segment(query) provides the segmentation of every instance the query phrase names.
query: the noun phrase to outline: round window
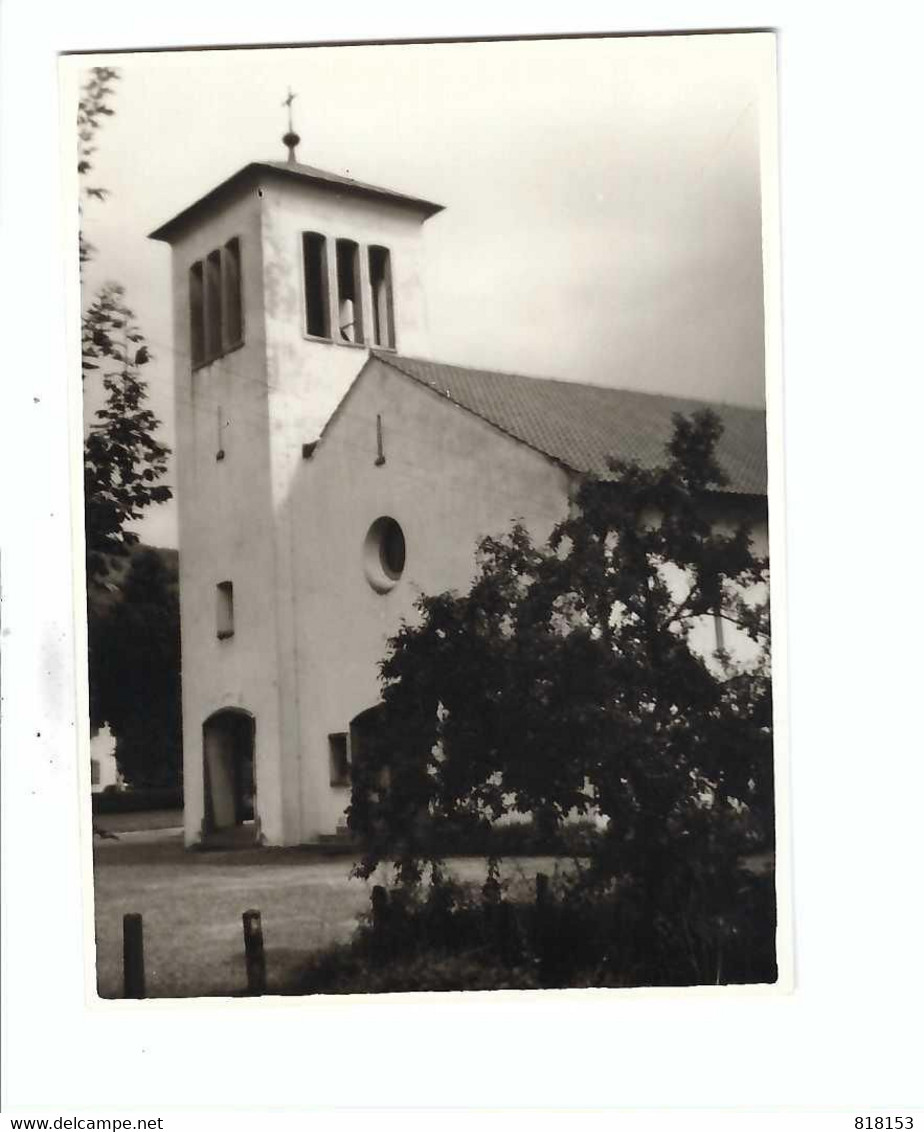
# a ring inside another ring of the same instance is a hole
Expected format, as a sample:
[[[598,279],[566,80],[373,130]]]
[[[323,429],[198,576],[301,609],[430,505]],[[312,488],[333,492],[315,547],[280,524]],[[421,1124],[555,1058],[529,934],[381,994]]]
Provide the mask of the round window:
[[[376,520],[370,527],[364,542],[363,552],[365,573],[369,582],[377,592],[384,593],[391,589],[401,577],[405,567],[406,547],[404,534],[399,524],[391,517],[383,516]]]

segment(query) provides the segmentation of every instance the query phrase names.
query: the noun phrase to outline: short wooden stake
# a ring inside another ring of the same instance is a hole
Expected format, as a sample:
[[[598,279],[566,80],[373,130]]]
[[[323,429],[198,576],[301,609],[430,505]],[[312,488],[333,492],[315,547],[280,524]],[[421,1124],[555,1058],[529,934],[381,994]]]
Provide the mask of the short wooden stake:
[[[260,995],[266,993],[266,967],[261,917],[259,910],[248,910],[243,913],[243,927],[248,995]]]
[[[550,919],[549,877],[539,872],[536,876],[536,941],[539,963],[539,980],[541,986],[546,987],[553,985],[553,975],[554,959],[552,954],[553,942]]]
[[[138,913],[126,913],[123,918],[123,958],[124,998],[141,999],[146,998],[143,940],[143,928],[142,915]]]
[[[377,960],[384,960],[388,949],[387,929],[388,913],[388,893],[385,887],[380,885],[375,885],[372,890],[371,898],[372,912],[372,942],[374,954]]]

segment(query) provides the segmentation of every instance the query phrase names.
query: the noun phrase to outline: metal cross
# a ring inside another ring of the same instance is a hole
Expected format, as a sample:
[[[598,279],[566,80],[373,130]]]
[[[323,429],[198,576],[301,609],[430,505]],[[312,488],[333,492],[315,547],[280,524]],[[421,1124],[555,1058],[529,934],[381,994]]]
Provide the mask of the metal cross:
[[[292,115],[292,104],[296,97],[298,97],[297,94],[293,93],[289,86],[287,96],[282,105],[286,107],[288,111],[288,126],[290,134],[293,130]]]

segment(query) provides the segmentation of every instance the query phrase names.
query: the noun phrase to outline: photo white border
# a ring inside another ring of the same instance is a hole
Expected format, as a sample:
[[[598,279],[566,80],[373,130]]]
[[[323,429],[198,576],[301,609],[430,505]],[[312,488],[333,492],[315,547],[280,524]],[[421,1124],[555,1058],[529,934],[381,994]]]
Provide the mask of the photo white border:
[[[340,1103],[443,1105],[611,1105],[625,1107],[892,1104],[920,1101],[912,1022],[920,1008],[920,906],[913,903],[920,851],[908,798],[922,793],[901,696],[913,703],[915,661],[900,616],[885,631],[862,621],[848,637],[832,619],[854,610],[861,578],[848,567],[826,572],[820,602],[806,575],[825,564],[819,524],[845,540],[844,552],[868,563],[847,525],[856,504],[879,506],[882,521],[914,516],[915,451],[899,412],[880,433],[883,400],[914,416],[906,376],[916,356],[916,284],[900,238],[920,236],[909,206],[922,199],[920,174],[911,163],[920,97],[903,102],[895,72],[910,71],[921,18],[901,12],[902,30],[876,58],[862,23],[828,26],[824,11],[797,4],[595,4],[469,7],[463,15],[408,3],[396,11],[354,2],[350,14],[306,13],[282,4],[224,4],[219,30],[227,43],[768,26],[781,30],[788,479],[800,487],[789,502],[790,640],[803,659],[789,668],[798,690],[790,704],[798,938],[807,963],[792,998],[610,1000],[527,995],[486,1008],[488,996],[465,994],[446,1017],[427,1002],[365,999],[362,1011],[323,1011],[323,1026],[309,1031],[297,1010],[277,1013],[271,1027],[242,1013],[236,1026],[219,1006],[205,1018],[184,1010],[109,1017],[84,1005],[79,872],[68,852],[77,842],[73,680],[80,642],[73,639],[71,574],[61,566],[72,538],[67,511],[67,419],[61,396],[65,354],[60,333],[63,281],[53,273],[61,238],[54,50],[215,42],[214,8],[206,3],[162,3],[154,13],[135,6],[48,4],[34,11],[13,0],[3,11],[4,300],[15,313],[6,359],[17,381],[4,384],[4,428],[13,420],[19,444],[4,436],[3,610],[4,1106],[107,1109],[210,1106],[217,1103],[325,1108]],[[858,651],[886,646],[895,692],[869,768],[863,760],[873,721],[841,654],[852,641]],[[858,436],[866,462],[888,464],[890,497],[840,498]],[[844,253],[852,271],[866,276],[869,326],[841,323],[831,303],[844,301]],[[867,289],[883,271],[868,234],[868,199],[891,247],[892,310]],[[869,400],[854,396],[874,330],[883,341]],[[851,161],[846,142],[851,117],[878,160]],[[893,909],[902,929],[889,932],[886,898],[903,890],[909,901]],[[785,272],[789,259],[820,272],[810,292],[804,275]],[[862,61],[865,100],[851,93],[852,61]],[[866,112],[897,149],[878,150]],[[843,220],[836,243],[819,205]],[[869,869],[852,849],[854,834],[869,848]],[[844,338],[818,342],[818,329],[839,327]],[[838,854],[854,868],[848,879],[831,867]],[[844,753],[839,765],[827,760],[825,740]],[[235,1054],[247,1048],[249,1069],[237,1073]],[[23,106],[10,111],[8,94],[18,89]],[[808,513],[821,499],[828,509],[822,517]],[[880,196],[887,169],[891,199]],[[873,804],[886,790],[888,810]]]
[[[785,586],[785,511],[783,491],[782,375],[780,365],[778,158],[777,129],[776,56],[773,32],[759,33],[765,40],[762,72],[752,76],[759,103],[759,129],[765,308],[765,382],[767,401],[768,479],[771,561],[782,564],[773,570],[773,659],[775,732],[774,755],[775,813],[779,839],[775,872],[777,907],[776,942],[778,977],[773,984],[726,985],[687,987],[645,987],[544,991],[497,991],[490,994],[516,1001],[522,994],[568,996],[586,1000],[588,995],[601,995],[617,1001],[621,998],[695,996],[720,997],[790,993],[793,989],[791,890],[787,780],[788,776]],[[87,1005],[90,1010],[149,1013],[155,1009],[212,1010],[216,1008],[304,1010],[311,1016],[322,1006],[332,1010],[357,1010],[369,996],[331,997],[325,1005],[319,996],[302,999],[268,995],[244,1007],[239,997],[210,997],[127,1002],[100,998],[96,992],[94,894],[89,768],[89,723],[78,711],[78,776],[81,794],[81,855],[84,896],[84,945]],[[74,118],[81,83],[88,68],[96,66],[131,67],[132,54],[82,55],[65,56],[60,62],[61,123]],[[74,515],[82,514],[82,487],[79,476],[82,464],[83,410],[76,381],[69,386],[71,397],[70,428],[73,472],[71,505]],[[75,254],[67,292],[68,371],[76,376],[80,371],[80,325],[81,295]],[[77,248],[78,234],[76,161],[66,157],[62,164],[65,246]],[[88,703],[87,671],[80,659],[86,655],[86,621],[78,616],[75,627],[77,704]],[[72,527],[76,610],[85,601],[84,538],[78,523]],[[389,995],[392,1002],[404,999],[435,1004],[431,994]],[[252,50],[239,51],[241,65],[246,68]],[[64,138],[65,155],[76,148],[69,138]],[[190,53],[189,65],[193,67],[200,52]],[[459,998],[447,993],[441,1006]]]

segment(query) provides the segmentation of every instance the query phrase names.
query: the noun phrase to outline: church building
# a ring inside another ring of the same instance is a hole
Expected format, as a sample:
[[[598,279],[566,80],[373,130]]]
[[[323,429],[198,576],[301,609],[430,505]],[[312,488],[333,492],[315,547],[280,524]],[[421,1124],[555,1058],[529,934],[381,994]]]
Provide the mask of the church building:
[[[186,844],[250,838],[272,846],[315,842],[344,830],[352,761],[376,727],[380,663],[388,642],[421,594],[467,589],[474,576],[476,545],[485,535],[502,535],[517,518],[541,541],[565,515],[581,474],[606,472],[610,456],[660,463],[674,414],[704,407],[701,401],[477,370],[430,359],[422,279],[422,233],[443,206],[298,163],[291,129],[288,160],[249,163],[151,234],[172,247],[179,526]],[[752,519],[761,553],[766,551],[766,443],[763,411],[723,405],[719,457],[730,478],[721,503],[723,517]],[[715,648],[714,627],[703,625],[704,649]]]

